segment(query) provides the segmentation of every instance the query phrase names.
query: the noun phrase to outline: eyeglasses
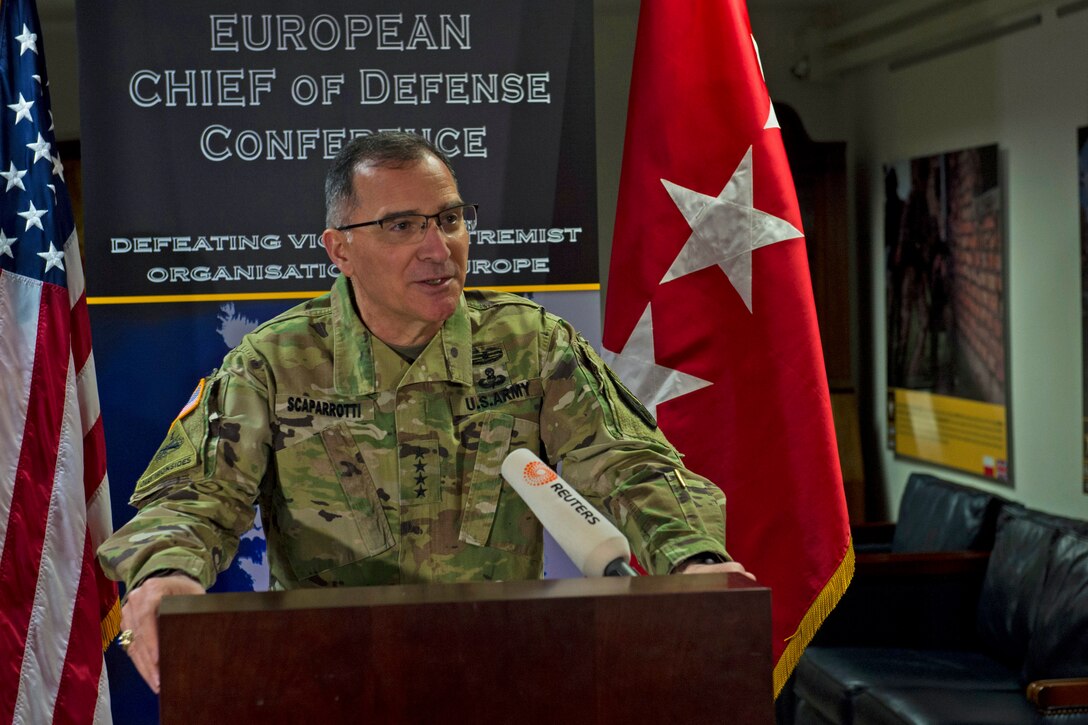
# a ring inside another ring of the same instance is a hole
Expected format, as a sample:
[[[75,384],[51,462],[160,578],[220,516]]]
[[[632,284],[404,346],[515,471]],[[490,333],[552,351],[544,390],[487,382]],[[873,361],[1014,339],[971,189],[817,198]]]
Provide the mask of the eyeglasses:
[[[335,227],[339,232],[357,228],[378,225],[382,239],[393,244],[410,244],[422,239],[429,225],[430,220],[434,219],[437,227],[448,236],[452,236],[466,229],[472,230],[477,220],[478,204],[464,204],[448,208],[432,215],[418,214],[399,214],[375,220]]]

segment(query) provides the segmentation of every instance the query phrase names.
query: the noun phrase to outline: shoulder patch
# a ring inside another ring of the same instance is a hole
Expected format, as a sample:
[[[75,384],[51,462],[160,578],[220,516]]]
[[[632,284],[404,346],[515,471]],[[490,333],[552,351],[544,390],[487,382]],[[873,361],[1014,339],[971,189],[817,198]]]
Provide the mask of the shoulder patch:
[[[201,378],[189,399],[174,420],[179,421],[195,409],[200,403],[203,397],[206,384],[206,378]]]
[[[167,476],[183,471],[197,464],[197,451],[181,423],[176,420],[171,426],[165,439],[151,460],[147,468],[138,480],[133,496],[135,500],[150,487]]]

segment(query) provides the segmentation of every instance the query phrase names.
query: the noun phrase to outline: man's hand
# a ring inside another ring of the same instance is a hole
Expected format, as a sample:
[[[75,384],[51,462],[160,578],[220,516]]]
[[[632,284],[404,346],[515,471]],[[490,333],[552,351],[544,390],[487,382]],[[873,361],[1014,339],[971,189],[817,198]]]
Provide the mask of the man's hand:
[[[687,574],[710,573],[739,573],[756,582],[754,575],[746,570],[744,566],[738,562],[727,562],[710,564],[690,563],[684,563],[679,566],[674,573]]]
[[[204,594],[204,589],[197,581],[183,574],[149,578],[129,593],[122,611],[121,628],[123,632],[130,632],[130,644],[125,648],[140,674],[157,695],[160,689],[158,636],[157,631],[157,615],[160,602],[164,596]]]

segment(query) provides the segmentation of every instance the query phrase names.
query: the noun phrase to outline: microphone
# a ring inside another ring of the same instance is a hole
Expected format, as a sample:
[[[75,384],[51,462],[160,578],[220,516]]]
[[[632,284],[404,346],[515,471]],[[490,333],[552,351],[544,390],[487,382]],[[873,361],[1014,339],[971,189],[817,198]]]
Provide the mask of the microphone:
[[[501,474],[520,496],[584,576],[639,576],[628,563],[631,555],[629,543],[616,527],[535,454],[523,447],[509,453],[501,467]]]

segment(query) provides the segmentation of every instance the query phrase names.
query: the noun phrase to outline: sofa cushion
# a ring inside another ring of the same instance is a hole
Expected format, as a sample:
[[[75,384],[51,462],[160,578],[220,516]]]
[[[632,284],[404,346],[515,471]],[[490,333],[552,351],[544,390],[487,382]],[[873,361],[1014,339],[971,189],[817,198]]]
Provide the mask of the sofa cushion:
[[[874,687],[858,695],[854,703],[853,725],[1015,725],[1037,722],[1035,711],[1025,698],[1022,692],[965,690],[957,688],[896,688]]]
[[[982,587],[976,620],[979,634],[985,648],[1007,666],[1020,670],[1024,661],[1044,579],[1051,545],[1059,532],[1052,517],[1011,505],[1002,511],[998,521],[995,542]]]
[[[796,696],[825,717],[835,722],[850,723],[853,715],[853,699],[872,687],[922,688],[939,687],[961,690],[1007,691],[1017,693],[1023,699],[1022,689],[1016,672],[981,654],[975,652],[855,647],[809,647],[796,668],[794,682]]]
[[[841,721],[830,720],[824,716],[817,710],[804,701],[799,701],[796,705],[796,711],[789,722],[793,725],[840,725]],[[782,718],[776,722],[783,723]]]
[[[1024,681],[1066,677],[1088,677],[1088,538],[1070,529],[1060,533],[1052,545],[1044,583],[1039,597],[1032,636],[1029,642],[1023,671]]]
[[[897,522],[891,545],[892,552],[919,552],[973,550],[987,550],[992,546],[997,515],[1006,500],[983,491],[943,480],[930,475],[915,473],[910,476],[901,499]]]

